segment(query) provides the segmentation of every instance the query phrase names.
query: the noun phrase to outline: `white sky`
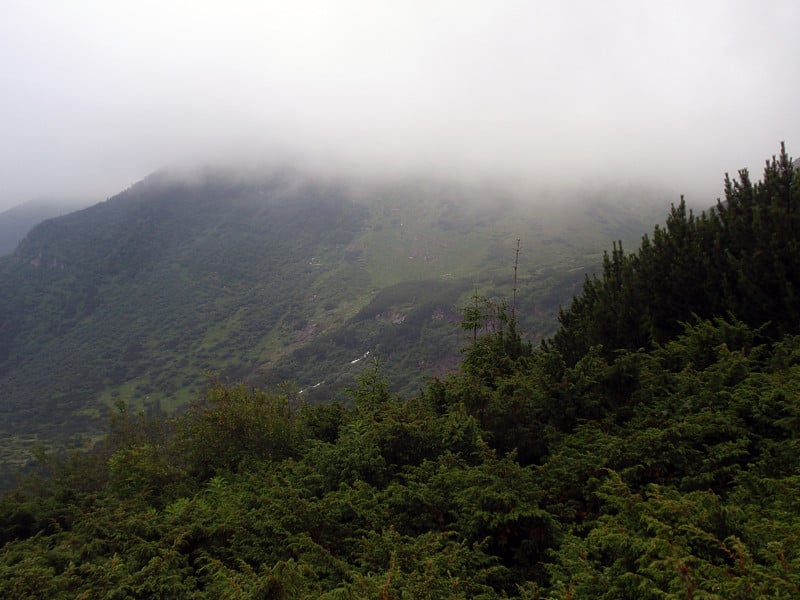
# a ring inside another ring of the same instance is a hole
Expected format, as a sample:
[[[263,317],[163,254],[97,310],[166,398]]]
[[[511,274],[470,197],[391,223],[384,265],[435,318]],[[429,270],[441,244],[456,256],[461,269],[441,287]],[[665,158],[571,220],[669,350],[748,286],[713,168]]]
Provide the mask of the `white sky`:
[[[620,179],[665,182],[690,196],[705,195],[710,203],[721,193],[722,173],[747,166],[759,176],[764,161],[785,140],[791,155],[800,151],[800,1],[688,1],[386,1],[86,0],[2,0],[0,7],[0,210],[35,197],[84,195],[102,200],[164,165],[216,162],[291,160],[390,171],[421,169],[456,174],[522,178],[551,185]]]

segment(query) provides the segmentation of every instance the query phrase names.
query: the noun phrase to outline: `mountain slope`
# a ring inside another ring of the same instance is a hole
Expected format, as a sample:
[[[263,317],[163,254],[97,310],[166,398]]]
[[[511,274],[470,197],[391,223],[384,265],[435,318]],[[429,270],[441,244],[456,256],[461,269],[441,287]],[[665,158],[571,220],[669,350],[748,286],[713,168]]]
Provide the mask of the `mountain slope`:
[[[363,184],[309,177],[287,170],[259,178],[241,179],[223,172],[207,172],[183,179],[164,173],[154,175],[106,202],[39,225],[0,266],[0,384],[6,460],[32,442],[84,444],[103,430],[108,406],[118,401],[169,411],[198,397],[209,372],[268,386],[292,379],[318,400],[336,396],[366,364],[365,355],[386,361],[396,389],[415,389],[425,376],[453,369],[463,342],[457,309],[477,287],[486,296],[510,296],[515,240],[524,238],[519,273],[520,303],[528,333],[535,338],[553,330],[557,308],[576,291],[585,270],[599,262],[598,250],[608,235],[637,238],[656,207],[643,205],[635,211],[613,204],[572,205],[556,214],[519,202],[495,189],[466,187],[427,181]]]
[[[226,182],[208,181],[200,188],[154,179],[107,202],[37,227],[3,266],[3,279],[15,283],[2,286],[3,332],[0,353],[4,408],[12,413],[8,424],[18,429],[20,419],[78,432],[89,423],[71,426],[51,417],[76,419],[107,383],[122,385],[142,374],[149,365],[148,380],[165,386],[168,395],[182,382],[159,376],[163,370],[177,364],[177,374],[193,372],[197,378],[204,369],[218,367],[207,359],[221,339],[228,340],[232,360],[247,367],[265,331],[284,313],[313,276],[308,261],[348,242],[359,228],[366,211],[341,201],[334,190],[323,190],[310,186],[293,189],[292,182],[274,181],[272,189],[241,188]]]
[[[552,342],[535,349],[520,338],[515,317],[500,309],[495,329],[473,337],[458,372],[406,398],[393,395],[379,368],[365,370],[351,393],[352,404],[302,404],[290,390],[265,391],[217,382],[177,419],[151,418],[120,408],[113,417],[110,435],[92,452],[45,458],[41,467],[50,477],[31,477],[0,501],[0,595],[10,598],[127,596],[131,597],[452,598],[794,598],[800,586],[800,340],[790,285],[779,286],[774,310],[766,323],[760,306],[742,304],[718,285],[726,272],[706,272],[711,296],[676,297],[662,282],[661,263],[681,247],[686,265],[706,264],[721,254],[736,267],[758,247],[772,259],[790,259],[793,273],[800,272],[800,254],[789,254],[759,217],[767,212],[794,225],[800,204],[800,171],[788,169],[783,152],[747,194],[746,175],[726,191],[725,216],[709,212],[737,234],[712,245],[720,230],[674,211],[654,250],[645,238],[637,253],[626,257],[616,248],[599,278],[587,280]],[[672,307],[668,320],[638,347],[639,328],[619,336],[618,319],[629,316],[629,300],[617,284],[618,271],[625,271],[629,286],[657,290],[637,306],[644,324],[654,308]],[[745,278],[757,288],[774,288],[776,273],[759,268]],[[577,345],[558,342],[565,329],[573,329],[570,341],[587,342],[584,354],[572,360]],[[582,310],[602,321],[586,331]],[[403,286],[394,293],[405,297],[414,288]],[[595,311],[597,295],[609,306]]]

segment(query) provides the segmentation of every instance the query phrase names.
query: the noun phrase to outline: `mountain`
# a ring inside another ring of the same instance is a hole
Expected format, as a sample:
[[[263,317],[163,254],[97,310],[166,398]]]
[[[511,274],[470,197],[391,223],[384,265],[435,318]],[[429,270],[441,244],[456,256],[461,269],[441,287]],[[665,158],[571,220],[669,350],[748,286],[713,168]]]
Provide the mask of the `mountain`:
[[[0,212],[0,256],[8,255],[13,252],[17,245],[35,225],[47,219],[63,215],[83,207],[89,204],[76,201],[31,200],[10,209]]]
[[[0,500],[0,596],[7,598],[129,597],[134,598],[578,598],[583,599],[698,598],[794,598],[800,588],[800,327],[796,290],[800,283],[800,175],[783,152],[766,166],[763,181],[753,183],[745,172],[725,186],[725,200],[696,217],[682,203],[630,254],[612,242],[601,271],[588,279],[560,318],[556,334],[536,348],[519,334],[518,312],[477,294],[464,314],[471,334],[458,371],[408,396],[393,395],[381,367],[366,368],[350,391],[348,403],[304,404],[290,388],[267,390],[215,381],[203,396],[174,418],[139,414],[122,405],[112,415],[109,434],[91,452],[39,453],[41,476],[33,474]],[[763,289],[770,294],[769,312],[751,299]]]
[[[444,374],[457,366],[465,339],[458,310],[476,291],[490,298],[511,298],[516,240],[521,239],[518,275],[520,325],[533,340],[553,332],[558,309],[579,287],[586,271],[599,267],[603,241],[609,237],[636,241],[661,208],[625,191],[547,209],[549,198],[535,203],[489,186],[465,186],[433,180],[364,182],[317,177],[286,169],[244,179],[228,172],[209,170],[185,176],[159,172],[103,203],[39,224],[21,243],[14,254],[0,260],[0,427],[5,443],[1,459],[11,464],[25,459],[23,449],[35,443],[85,446],[104,433],[109,407],[120,402],[153,411],[170,412],[199,398],[211,375],[270,388],[290,380],[313,402],[338,398],[373,358],[384,362],[394,390],[416,391],[427,376]]]

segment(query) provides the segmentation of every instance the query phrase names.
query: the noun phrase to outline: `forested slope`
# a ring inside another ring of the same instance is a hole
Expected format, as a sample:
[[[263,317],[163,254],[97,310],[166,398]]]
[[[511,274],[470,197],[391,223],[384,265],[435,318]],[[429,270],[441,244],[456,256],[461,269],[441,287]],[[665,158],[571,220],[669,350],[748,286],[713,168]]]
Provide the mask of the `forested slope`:
[[[599,250],[608,234],[634,240],[649,227],[654,203],[623,206],[630,196],[609,193],[606,201],[574,202],[559,216],[540,209],[533,198],[510,197],[503,189],[415,179],[363,182],[303,172],[288,167],[245,174],[222,169],[155,173],[105,202],[34,227],[12,255],[0,258],[0,490],[7,482],[6,467],[27,463],[33,445],[89,447],[105,433],[109,409],[119,401],[153,412],[174,413],[202,393],[206,372],[268,388],[288,379],[316,401],[341,398],[367,362],[356,360],[367,354],[385,359],[393,391],[417,392],[426,377],[456,369],[461,338],[456,307],[477,286],[490,297],[510,291],[514,240],[526,234],[519,283],[526,332],[537,337],[553,333],[558,307],[579,288],[583,270],[599,265]]]
[[[519,336],[515,307],[475,298],[465,309],[464,327],[474,335],[458,374],[431,382],[417,397],[393,397],[378,366],[365,372],[347,404],[305,405],[295,393],[216,384],[180,418],[156,421],[120,408],[105,443],[93,453],[43,459],[48,477],[27,479],[0,505],[0,592],[4,597],[415,598],[794,598],[800,592],[800,348],[793,291],[800,264],[789,238],[800,206],[800,176],[784,154],[767,164],[763,181],[750,185],[745,174],[725,189],[726,199],[712,212],[692,218],[678,206],[667,224],[630,257],[614,251],[600,277],[589,280],[563,316],[560,330],[544,347],[534,348]],[[769,305],[757,304],[757,289],[770,292]],[[687,287],[667,281],[664,266]],[[696,277],[687,265],[702,265]]]

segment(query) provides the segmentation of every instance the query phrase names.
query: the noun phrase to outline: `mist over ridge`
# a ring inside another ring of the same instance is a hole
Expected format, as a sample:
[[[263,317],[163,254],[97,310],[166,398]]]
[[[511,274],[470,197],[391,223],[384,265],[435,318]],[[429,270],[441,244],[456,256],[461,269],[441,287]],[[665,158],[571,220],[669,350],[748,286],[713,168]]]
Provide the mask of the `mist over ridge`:
[[[432,202],[447,200],[469,207],[506,207],[527,213],[533,210],[546,214],[566,209],[582,209],[597,204],[648,206],[657,215],[668,209],[670,204],[678,202],[684,192],[677,182],[667,183],[623,178],[583,177],[554,184],[501,173],[461,172],[430,167],[374,170],[364,166],[331,161],[321,163],[296,160],[290,161],[245,161],[238,163],[222,160],[215,163],[195,164],[170,164],[148,175],[130,187],[169,185],[202,186],[208,184],[239,185],[256,189],[264,185],[273,190],[282,186],[289,190],[305,184],[331,186],[342,190],[350,202],[373,202],[390,196],[401,203],[421,196]],[[715,196],[685,198],[690,205],[702,210],[713,205],[722,192],[723,173],[719,175],[720,183]]]
[[[0,142],[0,210],[39,196],[77,195],[99,202],[164,165],[269,162],[312,164],[333,171],[396,176],[423,171],[458,179],[488,178],[553,189],[609,181],[672,187],[705,205],[718,196],[722,174],[744,167],[759,172],[763,156],[784,139],[791,153],[798,139],[797,80],[785,75],[800,47],[792,25],[800,20],[800,8],[794,1],[681,3],[655,5],[619,0],[601,6],[583,0],[556,5],[523,2],[443,1],[389,5],[353,0],[332,5],[317,0],[292,3],[206,0],[189,5],[123,1],[112,5],[94,0],[70,6],[53,0],[34,3],[9,0],[0,27],[0,66],[5,74],[2,120],[5,134]]]
[[[35,439],[84,444],[103,427],[105,414],[117,401],[154,410],[175,410],[196,398],[203,388],[203,372],[270,387],[291,380],[320,400],[342,394],[365,363],[357,358],[377,355],[390,366],[394,389],[415,389],[422,376],[447,373],[457,367],[462,336],[457,309],[476,288],[493,299],[510,294],[515,240],[522,240],[519,279],[521,330],[535,340],[552,332],[558,308],[576,291],[587,269],[595,270],[610,239],[623,239],[630,247],[664,214],[665,206],[653,207],[651,195],[623,189],[605,195],[596,188],[573,203],[543,191],[537,194],[489,181],[467,182],[434,176],[358,177],[282,164],[255,168],[163,168],[105,201],[35,226],[11,255],[0,258],[0,311],[5,315],[0,343],[0,387],[8,391],[2,400],[6,432],[13,437],[0,457],[19,463]],[[24,422],[30,431],[13,438]]]

